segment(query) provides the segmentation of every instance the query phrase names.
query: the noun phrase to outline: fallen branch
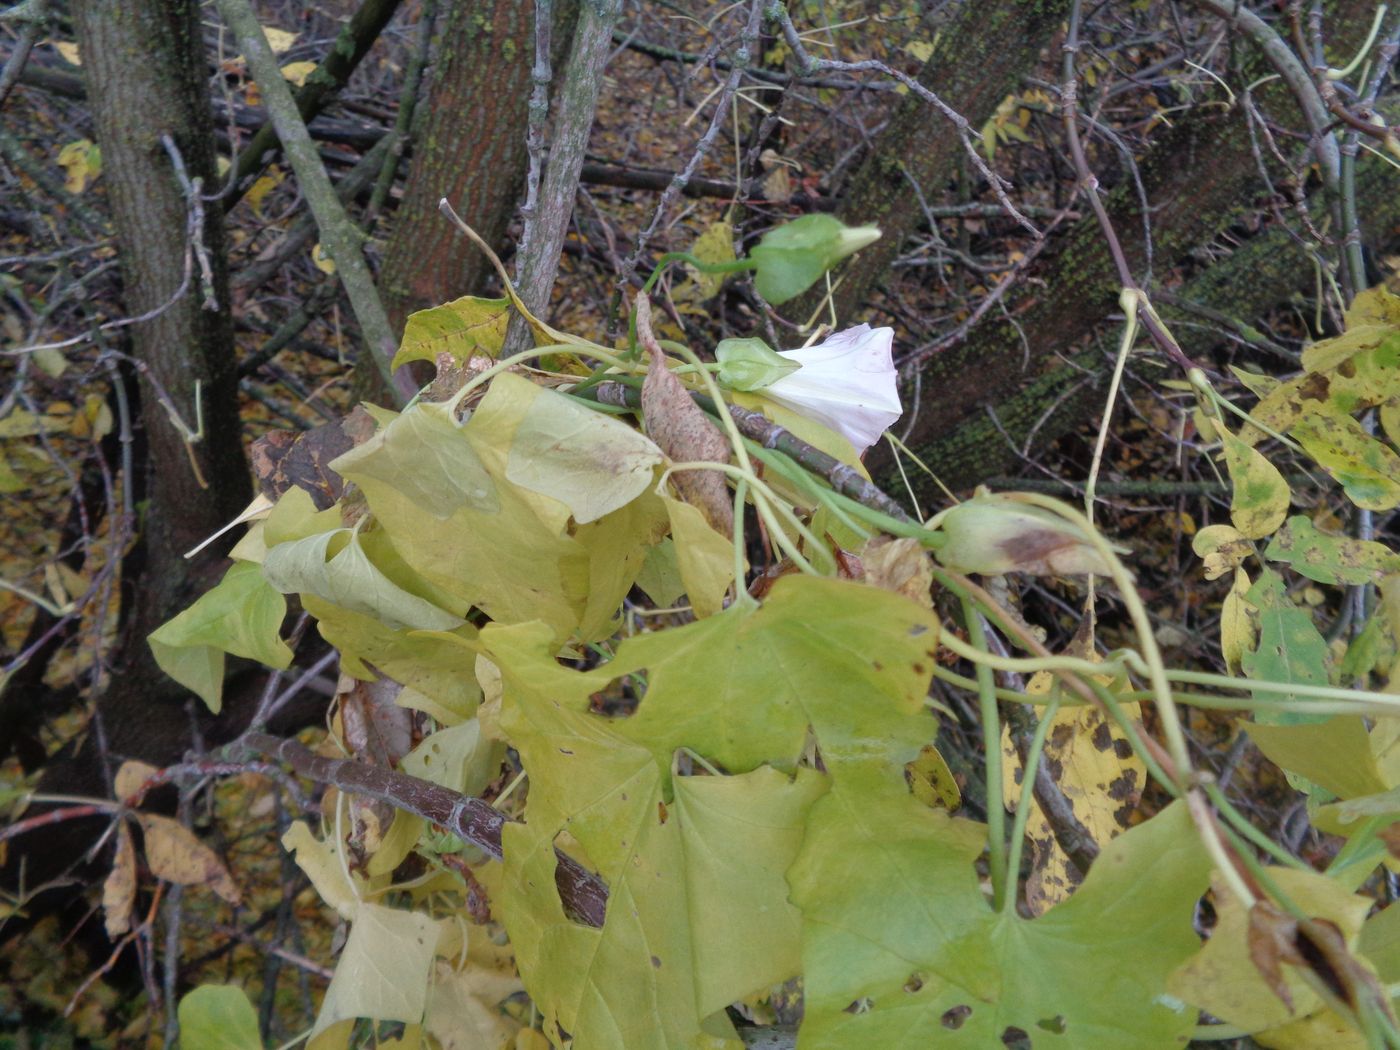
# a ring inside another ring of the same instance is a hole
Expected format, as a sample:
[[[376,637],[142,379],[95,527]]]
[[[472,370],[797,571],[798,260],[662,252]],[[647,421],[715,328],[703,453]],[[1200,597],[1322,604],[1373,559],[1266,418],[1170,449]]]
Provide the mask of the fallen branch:
[[[352,794],[380,801],[428,820],[498,859],[502,857],[502,829],[507,819],[486,802],[393,770],[349,759],[337,759],[316,754],[298,742],[258,732],[248,732],[238,742],[245,749],[276,758],[291,767],[297,774]],[[578,921],[601,928],[605,917],[608,890],[600,878],[557,849],[556,885],[565,911]]]

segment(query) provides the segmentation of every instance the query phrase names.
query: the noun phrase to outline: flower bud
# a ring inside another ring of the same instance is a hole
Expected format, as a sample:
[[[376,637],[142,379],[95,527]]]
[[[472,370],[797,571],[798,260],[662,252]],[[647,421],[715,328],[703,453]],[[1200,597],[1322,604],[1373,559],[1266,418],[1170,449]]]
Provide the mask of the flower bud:
[[[971,499],[940,513],[930,524],[944,533],[947,542],[933,552],[941,564],[960,572],[993,575],[1016,572],[1038,575],[1110,574],[1108,562],[1079,527],[1049,511],[999,495],[981,491]]]
[[[723,340],[715,347],[715,357],[721,366],[718,376],[719,382],[729,389],[740,391],[754,391],[770,385],[785,375],[798,370],[801,364],[783,358],[759,337],[733,338]]]
[[[760,295],[771,304],[779,305],[800,295],[838,262],[878,239],[880,231],[874,226],[847,227],[829,214],[809,214],[767,232],[749,255],[755,266],[755,285]]]

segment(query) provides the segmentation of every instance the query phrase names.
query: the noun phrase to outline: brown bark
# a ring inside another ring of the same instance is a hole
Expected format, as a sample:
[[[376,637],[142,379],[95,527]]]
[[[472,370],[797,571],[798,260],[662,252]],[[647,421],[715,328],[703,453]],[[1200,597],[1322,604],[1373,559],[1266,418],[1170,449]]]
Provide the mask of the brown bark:
[[[490,268],[483,257],[438,212],[439,201],[445,196],[463,218],[491,244],[503,248],[507,229],[520,199],[526,171],[525,137],[533,55],[532,5],[514,0],[483,0],[475,3],[453,2],[445,13],[430,90],[415,122],[412,159],[403,195],[383,257],[380,285],[392,328],[401,334],[407,314],[479,290]]]

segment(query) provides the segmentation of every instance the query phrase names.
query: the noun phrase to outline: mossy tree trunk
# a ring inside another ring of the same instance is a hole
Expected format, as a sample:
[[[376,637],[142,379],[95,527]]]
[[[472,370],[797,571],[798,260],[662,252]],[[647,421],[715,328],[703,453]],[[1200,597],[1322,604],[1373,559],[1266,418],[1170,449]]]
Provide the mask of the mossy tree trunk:
[[[956,130],[938,110],[912,93],[901,97],[888,124],[874,138],[867,156],[855,171],[843,194],[838,216],[850,225],[875,224],[883,231],[881,239],[852,259],[840,273],[840,284],[832,295],[837,314],[843,322],[861,320],[865,300],[883,282],[909,235],[925,222],[919,195],[936,201],[967,155]],[[1071,6],[1069,0],[961,0],[953,16],[939,27],[934,50],[920,71],[917,80],[977,127],[990,118],[1004,98],[1014,90],[1060,26]],[[783,314],[804,322],[825,294],[824,289],[804,296]]]
[[[1065,397],[1067,376],[1057,371],[1066,354],[1090,341],[1117,308],[1121,284],[1096,218],[1087,213],[1065,236],[1063,246],[1038,266],[1022,292],[1009,297],[1006,312],[975,327],[968,339],[931,357],[920,369],[922,397],[914,427],[905,440],[947,482],[961,488],[1005,469],[1015,457],[1004,438],[986,441],[989,409],[1001,418],[1012,401],[1023,433],[1054,408],[1061,432],[1075,423],[1067,409],[1078,406],[1080,419],[1093,408],[1090,402]],[[1153,269],[1158,279],[1255,206],[1263,191],[1244,113],[1237,106],[1227,111],[1196,109],[1161,136],[1138,165],[1149,212]],[[1124,179],[1109,196],[1107,207],[1131,269],[1146,288],[1148,248],[1141,195],[1131,179]],[[1329,30],[1338,55],[1349,55],[1365,34],[1375,9],[1367,0],[1341,0],[1330,6]],[[1266,69],[1262,59],[1242,40],[1247,58],[1237,78],[1237,92]],[[1261,102],[1274,113],[1287,113],[1291,102],[1281,84],[1266,85]],[[875,452],[871,468],[882,474],[890,469],[885,449]],[[1244,296],[1241,301],[1274,303],[1265,282],[1259,296]],[[971,448],[958,434],[964,428],[983,437]],[[955,462],[946,458],[952,447],[962,449]],[[1086,363],[1102,369],[1102,359],[1092,355]],[[1043,396],[1028,400],[1033,389]]]

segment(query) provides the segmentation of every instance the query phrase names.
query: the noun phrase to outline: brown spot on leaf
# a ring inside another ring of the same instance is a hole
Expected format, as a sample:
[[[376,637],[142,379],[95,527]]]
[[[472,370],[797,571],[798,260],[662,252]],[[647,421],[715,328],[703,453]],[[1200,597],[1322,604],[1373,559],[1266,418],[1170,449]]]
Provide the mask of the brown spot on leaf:
[[[941,1017],[941,1022],[944,1027],[953,1030],[960,1029],[972,1012],[972,1008],[964,1003],[951,1008],[943,1013]]]

